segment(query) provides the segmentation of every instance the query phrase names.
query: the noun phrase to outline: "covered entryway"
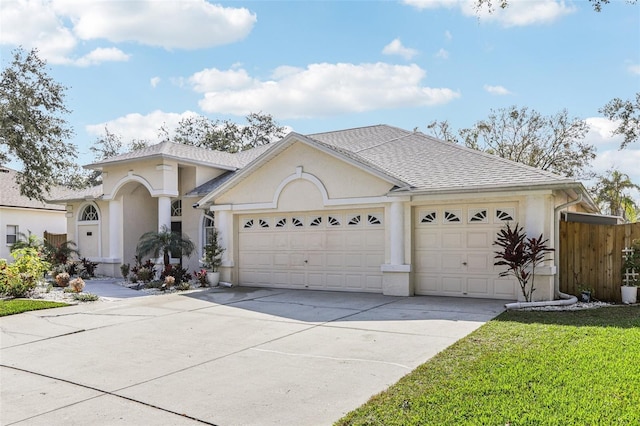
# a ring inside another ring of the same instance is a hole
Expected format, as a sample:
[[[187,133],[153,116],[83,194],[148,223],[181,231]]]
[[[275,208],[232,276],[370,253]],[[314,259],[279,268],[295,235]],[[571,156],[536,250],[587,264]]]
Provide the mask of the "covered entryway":
[[[517,299],[517,285],[514,280],[498,277],[500,269],[494,266],[495,247],[493,245],[497,232],[508,222],[517,222],[517,203],[501,205],[489,204],[440,205],[415,207],[414,215],[415,221],[415,293],[421,295],[459,296],[483,298]]]
[[[286,213],[271,215],[244,215],[239,218],[239,281],[241,285],[263,287],[315,289],[382,293],[382,274],[379,267],[384,263],[384,221],[382,209]]]

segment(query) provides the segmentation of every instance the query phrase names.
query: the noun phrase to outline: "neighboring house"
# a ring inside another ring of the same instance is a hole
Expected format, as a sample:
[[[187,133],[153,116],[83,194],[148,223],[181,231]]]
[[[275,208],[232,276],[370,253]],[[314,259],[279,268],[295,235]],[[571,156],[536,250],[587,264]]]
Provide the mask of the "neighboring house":
[[[69,238],[77,241],[82,253],[101,262],[101,271],[117,277],[121,262],[133,263],[136,243],[143,233],[164,226],[188,234],[198,247],[198,253],[182,263],[191,270],[196,270],[209,227],[216,225],[226,249],[221,270],[223,281],[249,286],[368,292],[408,296],[413,294],[512,299],[521,297],[516,281],[497,276],[500,269],[493,266],[496,234],[507,222],[522,224],[530,236],[543,234],[554,244],[560,210],[596,212],[597,208],[580,182],[414,132],[383,125],[309,135],[291,133],[276,143],[235,154],[223,153],[166,142],[86,166],[103,171],[103,186],[87,197],[81,194],[58,201],[67,202]],[[537,269],[535,299],[553,299],[555,270],[552,259]]]
[[[45,203],[30,199],[22,195],[16,182],[17,171],[4,167],[0,167],[0,257],[9,261],[14,260],[10,255],[10,246],[19,239],[19,234],[26,235],[30,232],[42,239],[45,231],[54,234],[62,234],[66,233],[67,220],[65,216],[65,210],[64,206]]]

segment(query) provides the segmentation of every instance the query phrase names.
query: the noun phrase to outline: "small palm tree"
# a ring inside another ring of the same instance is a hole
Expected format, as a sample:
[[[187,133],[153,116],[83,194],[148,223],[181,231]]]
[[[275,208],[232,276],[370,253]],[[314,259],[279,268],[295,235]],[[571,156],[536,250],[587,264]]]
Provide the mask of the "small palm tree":
[[[633,221],[638,206],[628,191],[633,189],[640,190],[640,186],[632,182],[628,175],[614,169],[607,170],[607,175],[600,176],[593,190],[596,200],[609,214],[622,217],[628,221]]]
[[[194,252],[195,246],[191,240],[186,236],[180,233],[172,231],[164,225],[160,231],[151,231],[146,233],[141,236],[136,249],[137,254],[140,259],[151,253],[156,259],[162,252],[165,268],[170,264],[170,254],[182,254],[188,257]]]

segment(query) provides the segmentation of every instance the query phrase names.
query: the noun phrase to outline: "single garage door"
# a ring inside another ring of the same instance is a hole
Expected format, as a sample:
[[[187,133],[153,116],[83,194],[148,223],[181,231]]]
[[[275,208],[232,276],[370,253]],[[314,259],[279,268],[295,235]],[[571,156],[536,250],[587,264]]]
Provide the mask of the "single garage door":
[[[366,210],[292,213],[273,215],[242,215],[239,220],[239,280],[241,285],[265,287],[312,289],[339,291],[382,292],[382,275],[380,268],[384,261],[384,221],[382,209]]]
[[[493,245],[498,231],[508,222],[516,222],[517,205],[450,205],[415,207],[415,286],[417,294],[428,295],[458,296],[484,298],[517,299],[517,284],[515,280],[497,276],[502,269],[494,266],[494,258],[497,247]]]

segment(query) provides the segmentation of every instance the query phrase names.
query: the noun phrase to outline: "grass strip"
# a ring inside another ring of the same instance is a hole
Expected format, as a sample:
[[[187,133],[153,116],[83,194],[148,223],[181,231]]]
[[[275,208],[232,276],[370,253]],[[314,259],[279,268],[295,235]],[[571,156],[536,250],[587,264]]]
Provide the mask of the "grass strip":
[[[26,299],[11,299],[9,300],[0,301],[0,316],[5,316],[17,314],[30,311],[60,307],[69,306],[68,304],[60,302]]]
[[[640,424],[640,306],[557,312],[523,311],[507,311],[422,365],[384,392],[373,397],[364,405],[338,421],[336,425],[536,425],[589,424],[593,425]]]

